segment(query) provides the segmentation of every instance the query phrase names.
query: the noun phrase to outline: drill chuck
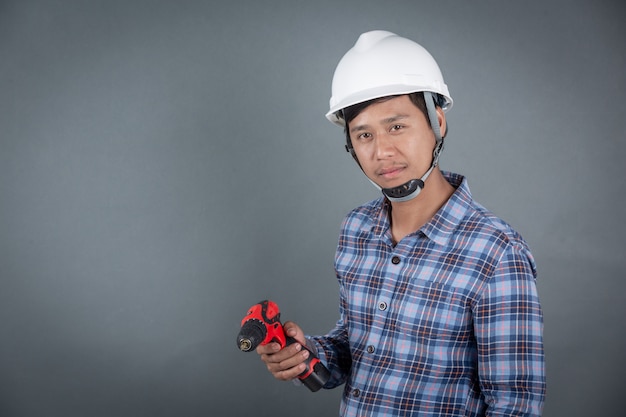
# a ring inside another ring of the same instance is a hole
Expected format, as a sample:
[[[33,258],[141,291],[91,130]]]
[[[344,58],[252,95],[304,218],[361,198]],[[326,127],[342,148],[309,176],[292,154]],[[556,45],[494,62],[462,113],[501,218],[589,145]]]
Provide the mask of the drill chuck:
[[[237,344],[240,350],[246,352],[256,349],[266,337],[267,331],[264,325],[258,320],[254,319],[250,319],[242,326],[237,338]]]
[[[239,340],[238,343],[240,350],[246,352],[251,350],[252,348],[252,343],[250,340],[250,339],[243,338]]]

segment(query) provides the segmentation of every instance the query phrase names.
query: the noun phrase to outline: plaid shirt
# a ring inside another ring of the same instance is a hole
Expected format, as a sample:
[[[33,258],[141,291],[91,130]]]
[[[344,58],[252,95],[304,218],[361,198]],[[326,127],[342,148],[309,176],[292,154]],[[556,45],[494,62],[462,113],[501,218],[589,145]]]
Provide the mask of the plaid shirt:
[[[390,230],[389,202],[382,197],[352,211],[343,222],[334,265],[340,285],[340,320],[328,335],[311,337],[309,341],[332,373],[326,389],[346,383],[340,411],[342,416],[540,416],[545,395],[545,372],[542,313],[535,284],[536,272],[534,260],[523,238],[507,224],[473,201],[466,181],[461,175],[443,173],[456,189],[455,193],[429,222],[394,246]]]

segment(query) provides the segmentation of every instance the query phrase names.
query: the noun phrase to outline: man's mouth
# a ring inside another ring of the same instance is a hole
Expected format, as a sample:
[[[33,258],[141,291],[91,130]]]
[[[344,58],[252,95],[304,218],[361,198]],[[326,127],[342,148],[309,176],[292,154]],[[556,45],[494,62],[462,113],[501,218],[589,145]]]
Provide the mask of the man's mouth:
[[[400,165],[396,165],[398,166],[394,166],[382,168],[377,171],[377,175],[382,177],[386,179],[392,179],[396,177],[403,171],[405,167]]]

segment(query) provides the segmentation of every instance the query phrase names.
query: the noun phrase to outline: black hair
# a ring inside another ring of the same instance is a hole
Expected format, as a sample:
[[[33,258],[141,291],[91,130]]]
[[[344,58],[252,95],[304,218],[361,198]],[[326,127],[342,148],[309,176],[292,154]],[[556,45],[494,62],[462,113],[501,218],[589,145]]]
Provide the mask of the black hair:
[[[344,108],[339,114],[340,117],[344,119],[345,125],[347,131],[348,124],[364,110],[372,104],[383,102],[399,96],[401,95],[393,95],[391,96],[387,96],[376,98]],[[419,92],[408,93],[408,95],[412,103],[421,110],[424,115],[428,118],[428,114],[423,94]]]

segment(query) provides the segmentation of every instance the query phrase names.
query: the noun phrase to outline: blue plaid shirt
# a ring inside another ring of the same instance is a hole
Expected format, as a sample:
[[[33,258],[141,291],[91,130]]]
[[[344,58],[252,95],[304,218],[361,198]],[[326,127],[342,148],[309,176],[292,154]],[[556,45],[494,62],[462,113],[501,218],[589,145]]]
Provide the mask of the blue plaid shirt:
[[[340,317],[335,328],[328,335],[311,337],[309,341],[332,373],[326,389],[346,383],[340,410],[341,416],[540,416],[545,395],[545,372],[542,313],[536,287],[536,269],[534,260],[523,238],[507,224],[473,201],[466,181],[461,175],[443,173],[457,191],[429,222],[394,246],[390,229],[390,204],[382,197],[350,212],[343,222],[334,265],[340,285]]]

